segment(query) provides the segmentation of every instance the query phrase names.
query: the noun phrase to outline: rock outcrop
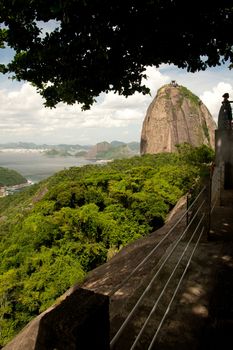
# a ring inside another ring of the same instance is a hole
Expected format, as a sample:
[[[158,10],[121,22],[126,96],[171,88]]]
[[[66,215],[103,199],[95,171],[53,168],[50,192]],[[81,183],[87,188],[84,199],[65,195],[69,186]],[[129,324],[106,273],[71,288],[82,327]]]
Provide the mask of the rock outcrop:
[[[110,150],[111,148],[111,144],[105,141],[103,142],[98,143],[89,150],[86,156],[87,159],[95,159],[98,153],[102,152],[106,152]]]
[[[176,151],[176,145],[186,142],[194,146],[199,146],[203,144],[209,145],[210,147],[214,148],[214,132],[217,127],[209,111],[199,98],[186,88],[175,84],[168,84],[159,89],[156,96],[150,105],[143,123],[140,148],[141,154],[149,153],[172,152]]]

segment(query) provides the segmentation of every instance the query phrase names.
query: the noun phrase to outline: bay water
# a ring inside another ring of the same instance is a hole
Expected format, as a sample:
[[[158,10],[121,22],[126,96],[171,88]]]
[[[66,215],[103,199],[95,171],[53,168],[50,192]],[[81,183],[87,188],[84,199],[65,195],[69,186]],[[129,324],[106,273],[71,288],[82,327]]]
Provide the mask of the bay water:
[[[67,157],[58,156],[52,157],[47,156],[40,152],[32,152],[28,151],[22,152],[7,151],[1,152],[0,150],[0,167],[4,167],[15,170],[26,178],[34,183],[36,183],[48,177],[61,170],[76,166],[82,166],[86,164],[93,164],[92,161],[81,158],[71,156]]]

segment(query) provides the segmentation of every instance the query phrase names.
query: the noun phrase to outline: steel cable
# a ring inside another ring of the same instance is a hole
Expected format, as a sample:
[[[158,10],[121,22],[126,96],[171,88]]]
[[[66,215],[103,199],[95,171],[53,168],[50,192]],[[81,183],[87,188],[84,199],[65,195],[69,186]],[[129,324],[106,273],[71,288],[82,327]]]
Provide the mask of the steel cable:
[[[160,300],[164,294],[165,291],[175,273],[187,250],[190,245],[192,240],[196,233],[205,215],[206,214],[203,214],[197,226],[189,240],[185,248],[175,266],[167,281],[164,286],[155,303],[143,325],[135,340],[130,349],[131,350],[135,349],[135,347],[140,337],[148,323],[151,317],[156,309],[158,305]]]
[[[186,228],[182,234],[176,242],[157,271],[148,285],[140,297],[135,305],[126,318],[117,332],[110,342],[110,349],[113,347],[119,338],[127,324],[131,318],[138,306],[145,295],[148,292],[152,285],[154,281],[165,264],[174,251],[177,246],[188,230],[205,202],[205,200],[203,200],[203,201],[196,212]]]
[[[168,306],[160,323],[152,340],[148,348],[148,350],[152,350],[152,347],[162,326],[163,323],[168,313],[176,295],[178,291],[184,277],[191,262],[193,256],[196,250],[198,244],[201,238],[204,231],[204,227],[202,227],[202,229],[197,241],[191,254],[184,271],[175,290]]]
[[[116,286],[117,287],[110,292],[112,293],[109,293],[109,297],[113,296],[132,276],[135,272],[139,270],[139,269],[150,257],[159,247],[164,241],[172,232],[174,229],[182,220],[187,214],[188,211],[192,208],[199,198],[204,191],[205,191],[206,187],[205,188],[204,186],[195,199],[191,204],[190,206],[183,214],[175,224],[171,227],[167,233],[152,250],[133,270],[121,283]]]

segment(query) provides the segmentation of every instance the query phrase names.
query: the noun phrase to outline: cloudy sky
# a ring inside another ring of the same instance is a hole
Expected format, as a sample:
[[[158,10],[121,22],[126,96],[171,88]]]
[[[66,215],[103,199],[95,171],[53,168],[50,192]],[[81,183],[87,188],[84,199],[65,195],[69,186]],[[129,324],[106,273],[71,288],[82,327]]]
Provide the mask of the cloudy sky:
[[[151,95],[144,96],[138,93],[130,97],[126,98],[112,93],[100,95],[91,110],[83,112],[78,104],[70,106],[61,103],[54,109],[45,108],[41,97],[28,82],[14,82],[5,76],[0,74],[0,143],[13,142],[29,142],[53,144],[63,143],[70,144],[94,144],[101,141],[109,141],[118,140],[126,142],[135,141],[140,141],[141,128],[148,107],[160,87],[172,80],[176,80],[178,84],[185,86],[202,100],[216,120],[224,92],[228,92],[233,100],[233,73],[225,66],[209,69],[204,72],[189,73],[185,70],[178,69],[174,66],[163,65],[157,69],[151,66],[146,71],[148,78],[145,83],[151,90]],[[8,61],[9,50],[0,50],[0,63]]]

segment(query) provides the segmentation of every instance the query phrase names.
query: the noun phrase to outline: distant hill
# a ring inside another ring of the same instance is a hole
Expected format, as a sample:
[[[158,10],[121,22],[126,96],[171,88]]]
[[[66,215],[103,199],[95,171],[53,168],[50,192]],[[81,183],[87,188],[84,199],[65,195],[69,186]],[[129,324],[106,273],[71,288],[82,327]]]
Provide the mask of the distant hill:
[[[114,147],[118,147],[123,145],[126,143],[119,141],[115,140],[111,142],[111,146]]]
[[[63,149],[56,149],[52,148],[52,149],[47,150],[43,153],[46,155],[51,157],[60,156],[66,157],[68,156],[72,156],[67,150]]]
[[[86,154],[85,158],[90,159],[112,159],[129,158],[131,157],[139,154],[139,143],[137,142],[126,143],[117,141],[114,141],[110,143],[106,142],[102,142],[97,144],[90,149]]]
[[[0,144],[0,150],[3,149],[23,149],[27,150],[31,149],[40,150],[51,150],[56,149],[54,150],[69,151],[76,151],[76,152],[80,150],[88,150],[91,146],[88,145],[82,146],[78,144],[75,145],[71,144],[60,144],[56,145],[40,144],[39,145],[34,143],[20,142],[16,143],[10,143]]]
[[[34,143],[20,142],[10,142],[8,143],[0,144],[0,150],[3,149],[46,149],[47,145],[38,145]]]
[[[110,159],[129,158],[135,155],[139,154],[140,145],[139,142],[133,142],[127,143],[120,141],[115,140],[110,143],[105,141],[98,143],[95,145],[78,145],[80,144],[72,145],[67,144],[49,145],[45,144],[41,145],[38,145],[34,143],[23,143],[25,142],[12,143],[0,144],[0,151],[4,149],[10,149],[41,150],[47,156],[68,156],[83,157],[87,159],[91,159],[95,160],[102,159]]]
[[[20,174],[14,170],[13,170],[6,168],[0,167],[0,186],[11,186],[26,183],[27,181],[27,179],[25,178]]]
[[[139,152],[139,142],[131,142],[127,144],[129,148],[133,151]]]

